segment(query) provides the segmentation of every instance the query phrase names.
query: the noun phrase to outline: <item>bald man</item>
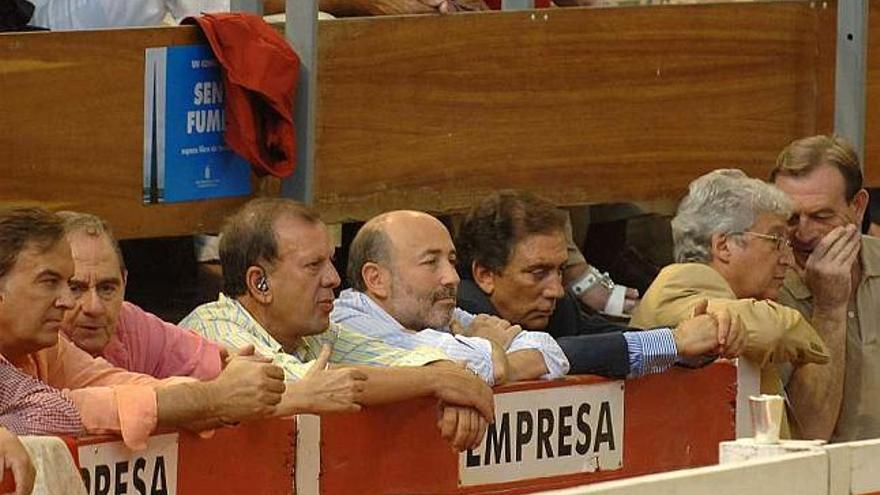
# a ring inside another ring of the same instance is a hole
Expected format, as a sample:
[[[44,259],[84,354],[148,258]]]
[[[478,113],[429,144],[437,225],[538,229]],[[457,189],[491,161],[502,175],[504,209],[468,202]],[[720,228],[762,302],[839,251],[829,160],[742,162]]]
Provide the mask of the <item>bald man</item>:
[[[461,362],[491,385],[512,381],[541,378],[552,379],[568,373],[569,365],[564,353],[552,337],[542,332],[525,332],[518,326],[493,316],[470,314],[456,307],[459,277],[456,271],[456,252],[450,234],[442,223],[428,214],[414,211],[394,211],[377,216],[365,224],[351,244],[348,266],[348,278],[352,288],[342,292],[331,314],[332,320],[397,346],[412,349],[422,346],[439,347],[454,360]]]

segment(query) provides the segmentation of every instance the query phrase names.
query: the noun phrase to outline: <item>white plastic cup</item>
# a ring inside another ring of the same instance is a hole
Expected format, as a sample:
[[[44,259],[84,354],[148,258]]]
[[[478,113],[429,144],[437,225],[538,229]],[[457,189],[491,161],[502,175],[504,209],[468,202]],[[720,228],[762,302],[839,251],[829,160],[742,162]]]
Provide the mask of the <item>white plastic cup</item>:
[[[784,408],[784,398],[778,395],[772,395],[762,394],[761,396],[749,396],[752,425],[755,443],[762,444],[775,444],[779,443],[780,437],[780,431]]]

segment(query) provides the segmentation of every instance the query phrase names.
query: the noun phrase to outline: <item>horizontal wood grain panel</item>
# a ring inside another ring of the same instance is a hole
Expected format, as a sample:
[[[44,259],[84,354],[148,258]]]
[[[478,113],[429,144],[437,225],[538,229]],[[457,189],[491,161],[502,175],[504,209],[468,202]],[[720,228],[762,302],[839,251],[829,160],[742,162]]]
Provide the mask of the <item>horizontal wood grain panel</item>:
[[[482,14],[440,17],[349,20],[323,24],[320,44],[316,203],[329,219],[365,218],[385,209],[406,207],[435,211],[463,210],[478,197],[501,187],[530,189],[563,204],[676,197],[696,175],[718,167],[739,167],[763,177],[779,152],[790,140],[832,127],[834,9],[812,8],[809,2],[673,6],[616,9],[581,9]]]

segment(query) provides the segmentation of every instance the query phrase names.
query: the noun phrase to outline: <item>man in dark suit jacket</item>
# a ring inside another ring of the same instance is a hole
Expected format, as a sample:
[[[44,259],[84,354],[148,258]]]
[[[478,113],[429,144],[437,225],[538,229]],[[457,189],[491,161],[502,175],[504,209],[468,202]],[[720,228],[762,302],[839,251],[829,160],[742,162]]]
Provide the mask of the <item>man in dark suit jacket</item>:
[[[555,337],[570,361],[572,374],[597,374],[614,378],[633,377],[664,371],[678,362],[691,365],[709,363],[718,356],[735,357],[745,346],[745,334],[731,320],[726,312],[707,313],[703,304],[694,317],[673,328],[663,328],[641,331],[612,323],[600,317],[583,314],[575,295],[565,290],[562,281],[562,270],[567,258],[564,214],[547,201],[525,192],[503,191],[489,196],[472,209],[460,227],[456,241],[461,279],[457,305],[468,312],[493,314],[529,330],[546,331]]]

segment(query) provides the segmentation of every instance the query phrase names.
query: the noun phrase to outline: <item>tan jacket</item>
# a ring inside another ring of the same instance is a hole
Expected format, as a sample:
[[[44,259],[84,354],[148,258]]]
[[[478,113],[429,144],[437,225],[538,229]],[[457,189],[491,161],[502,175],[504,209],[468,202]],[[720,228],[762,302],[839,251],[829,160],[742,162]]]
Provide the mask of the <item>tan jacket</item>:
[[[737,299],[726,280],[710,266],[699,263],[681,263],[667,266],[660,273],[635,309],[631,323],[634,327],[647,328],[661,326],[674,327],[691,316],[695,305],[701,299],[708,299],[710,309],[726,308],[739,322],[746,333],[748,341],[743,355],[762,366],[761,389],[762,393],[781,394],[783,390],[776,364],[786,362],[796,365],[808,363],[827,363],[830,357],[825,345],[810,323],[797,311],[772,301],[749,299]]]

